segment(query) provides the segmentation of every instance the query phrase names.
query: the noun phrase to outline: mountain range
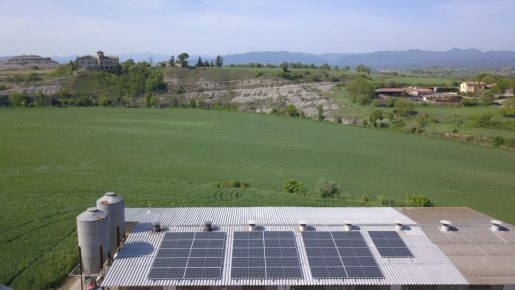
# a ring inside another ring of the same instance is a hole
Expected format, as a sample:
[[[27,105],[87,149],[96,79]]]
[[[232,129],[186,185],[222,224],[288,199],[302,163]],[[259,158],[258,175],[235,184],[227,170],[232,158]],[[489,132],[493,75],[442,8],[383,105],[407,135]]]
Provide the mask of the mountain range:
[[[285,61],[320,65],[326,63],[333,66],[355,66],[361,64],[379,69],[390,68],[421,68],[435,66],[462,68],[488,68],[515,67],[515,51],[483,51],[476,49],[459,49],[455,48],[447,51],[436,51],[415,49],[402,51],[382,51],[366,53],[330,53],[318,54],[282,51],[261,51],[223,55],[225,65],[254,63],[271,64],[279,64]],[[136,54],[118,54],[121,62],[131,58],[137,61],[150,61],[156,63],[169,60],[170,55],[147,52]],[[65,63],[75,59],[76,55],[68,56],[53,56],[52,59],[60,63]],[[192,65],[196,64],[199,55],[190,55],[190,61]],[[203,60],[213,60],[216,56],[208,55],[201,55]]]
[[[362,64],[375,68],[418,68],[434,66],[440,66],[462,68],[488,68],[511,67],[515,67],[515,51],[481,51],[477,49],[453,49],[446,51],[413,50],[401,51],[383,51],[367,53],[337,53],[315,54],[292,52],[251,52],[240,54],[224,55],[224,64],[243,64],[251,62],[262,63],[278,64],[283,61],[292,62],[311,63],[319,65],[326,63],[332,65],[347,66],[345,65],[354,66]]]

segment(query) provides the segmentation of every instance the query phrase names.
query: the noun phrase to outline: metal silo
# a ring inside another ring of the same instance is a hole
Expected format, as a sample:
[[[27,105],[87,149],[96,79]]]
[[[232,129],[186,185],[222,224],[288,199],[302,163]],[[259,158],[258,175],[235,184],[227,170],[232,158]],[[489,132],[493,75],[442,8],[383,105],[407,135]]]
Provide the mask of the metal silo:
[[[78,238],[81,256],[82,268],[82,272],[87,275],[92,274],[98,274],[102,268],[102,266],[107,257],[109,249],[109,221],[106,213],[94,207],[86,209],[86,211],[77,216],[77,226]]]
[[[97,208],[103,211],[108,215],[109,223],[110,248],[109,251],[112,259],[114,255],[116,250],[122,241],[124,237],[125,233],[125,228],[124,201],[123,197],[117,195],[113,192],[109,192],[96,201]]]

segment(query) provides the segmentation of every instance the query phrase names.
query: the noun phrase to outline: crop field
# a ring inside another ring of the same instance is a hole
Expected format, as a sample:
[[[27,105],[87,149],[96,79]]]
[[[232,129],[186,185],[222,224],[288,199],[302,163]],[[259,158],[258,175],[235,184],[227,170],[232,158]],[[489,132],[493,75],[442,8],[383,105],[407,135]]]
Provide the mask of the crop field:
[[[428,195],[436,206],[468,206],[510,223],[515,223],[513,208],[515,201],[515,156],[513,152],[406,134],[291,118],[248,113],[177,109],[71,108],[0,109],[0,238],[0,284],[9,284],[15,289],[53,289],[78,261],[75,217],[107,191],[114,191],[125,197],[127,207],[222,206],[295,205],[312,206],[348,206],[343,199],[325,199],[281,193],[281,182],[293,178],[303,182],[308,190],[312,190],[321,176],[333,180],[341,186],[342,191],[357,195],[365,194],[372,197],[380,194],[401,199],[407,194],[418,193]],[[216,186],[226,180],[236,180],[250,183],[249,189],[229,189]]]

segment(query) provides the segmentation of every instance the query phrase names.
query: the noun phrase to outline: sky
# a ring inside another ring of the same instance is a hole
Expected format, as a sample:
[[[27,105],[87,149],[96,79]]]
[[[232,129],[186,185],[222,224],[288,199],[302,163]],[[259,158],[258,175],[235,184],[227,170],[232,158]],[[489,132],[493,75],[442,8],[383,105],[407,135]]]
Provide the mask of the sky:
[[[515,50],[515,0],[272,0],[0,0],[0,55],[38,54],[45,56],[59,56],[91,54],[102,48],[109,55],[150,52],[172,55],[184,52],[200,55],[232,54],[253,51],[292,51],[312,53],[326,53],[330,52],[355,53],[390,50],[424,49],[441,51],[456,48],[477,48],[483,50]]]

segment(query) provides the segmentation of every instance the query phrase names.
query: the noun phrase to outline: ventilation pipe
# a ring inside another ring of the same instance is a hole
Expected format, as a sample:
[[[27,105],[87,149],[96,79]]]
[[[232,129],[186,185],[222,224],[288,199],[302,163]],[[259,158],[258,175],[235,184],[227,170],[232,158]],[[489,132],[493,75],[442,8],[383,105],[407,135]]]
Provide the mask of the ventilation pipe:
[[[212,222],[210,221],[206,221],[204,224],[204,230],[205,232],[209,232],[213,231]]]
[[[498,220],[491,220],[491,227],[492,231],[497,232],[501,231],[503,222]]]
[[[161,226],[159,222],[153,222],[152,225],[152,232],[153,232],[157,233],[162,231],[162,230]]]
[[[352,229],[352,222],[348,220],[347,220],[345,221],[344,222],[344,231],[351,231]]]
[[[404,227],[403,223],[401,221],[397,220],[395,222],[394,220],[395,226],[395,230],[398,231],[403,231]]]
[[[256,229],[256,222],[253,220],[248,220],[248,231],[255,231]]]
[[[304,220],[300,220],[298,223],[299,231],[302,232],[306,231],[307,229],[307,224]]]
[[[451,222],[447,220],[442,220],[440,221],[441,225],[441,230],[444,232],[450,232],[451,224]]]

